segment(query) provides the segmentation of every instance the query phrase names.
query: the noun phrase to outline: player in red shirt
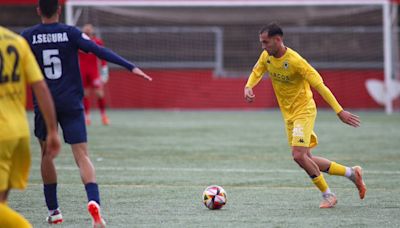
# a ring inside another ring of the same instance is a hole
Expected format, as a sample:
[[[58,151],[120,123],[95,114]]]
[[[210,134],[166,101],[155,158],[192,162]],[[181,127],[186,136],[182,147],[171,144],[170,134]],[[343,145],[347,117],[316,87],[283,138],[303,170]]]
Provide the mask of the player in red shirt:
[[[89,96],[94,89],[98,102],[98,106],[100,110],[103,125],[109,125],[110,123],[109,119],[105,111],[105,102],[103,85],[107,82],[108,78],[108,67],[106,61],[99,59],[92,53],[86,53],[80,50],[79,55],[79,60],[82,79],[84,90],[84,96],[83,101],[85,112],[86,125],[91,125],[90,110],[90,105]],[[82,32],[89,36],[92,41],[101,46],[103,46],[103,41],[99,38],[94,35],[94,28],[91,24],[87,24],[82,27]],[[101,66],[101,73],[100,75],[99,68]]]

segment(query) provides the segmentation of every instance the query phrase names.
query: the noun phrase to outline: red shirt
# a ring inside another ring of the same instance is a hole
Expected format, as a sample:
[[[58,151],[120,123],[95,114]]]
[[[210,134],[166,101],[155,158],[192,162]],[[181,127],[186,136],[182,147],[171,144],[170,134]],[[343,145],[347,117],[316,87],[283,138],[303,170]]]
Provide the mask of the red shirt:
[[[98,70],[99,65],[99,61],[101,61],[101,66],[105,66],[106,65],[106,61],[104,60],[100,60],[97,56],[92,53],[86,53],[82,51],[79,51],[79,59],[80,67],[81,71],[83,74],[87,72],[94,73],[97,75],[99,75],[99,68]],[[103,41],[100,39],[96,37],[93,37],[91,40],[100,46],[103,46]]]

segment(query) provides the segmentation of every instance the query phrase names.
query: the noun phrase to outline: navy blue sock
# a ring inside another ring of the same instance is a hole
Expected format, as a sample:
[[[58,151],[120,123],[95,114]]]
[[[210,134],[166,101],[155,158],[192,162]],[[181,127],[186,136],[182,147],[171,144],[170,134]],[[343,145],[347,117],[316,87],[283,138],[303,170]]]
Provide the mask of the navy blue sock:
[[[92,201],[92,200],[96,202],[100,205],[100,199],[98,185],[95,183],[87,183],[86,185],[85,183],[85,188],[87,195],[88,201]]]
[[[44,184],[44,192],[46,204],[48,208],[48,210],[55,210],[58,208],[57,193],[57,183],[53,183],[55,184]]]

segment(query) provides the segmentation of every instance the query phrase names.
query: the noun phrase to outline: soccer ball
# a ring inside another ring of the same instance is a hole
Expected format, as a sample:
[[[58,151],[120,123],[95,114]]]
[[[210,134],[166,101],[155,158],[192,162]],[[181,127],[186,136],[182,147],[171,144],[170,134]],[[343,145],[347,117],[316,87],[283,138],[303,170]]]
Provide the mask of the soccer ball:
[[[218,209],[222,208],[226,203],[227,199],[225,190],[221,187],[216,185],[211,185],[213,186],[209,186],[204,190],[203,195],[203,202],[206,207],[211,210]]]

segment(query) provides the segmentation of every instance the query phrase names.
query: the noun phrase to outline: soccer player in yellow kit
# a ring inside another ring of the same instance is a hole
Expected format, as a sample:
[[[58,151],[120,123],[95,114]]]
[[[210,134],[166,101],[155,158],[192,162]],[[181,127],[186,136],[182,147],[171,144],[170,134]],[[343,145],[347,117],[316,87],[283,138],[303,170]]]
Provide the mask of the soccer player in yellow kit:
[[[59,152],[60,144],[60,140],[58,134],[53,102],[49,91],[40,69],[27,43],[24,38],[0,26],[0,227],[14,228],[20,228],[31,227],[30,223],[22,216],[7,206],[7,197],[10,189],[25,189],[27,184],[31,159],[29,146],[30,142],[29,138],[30,134],[25,108],[26,102],[26,83],[30,84],[34,92],[46,122],[48,134],[47,139],[47,147],[54,157]]]
[[[283,40],[283,32],[280,26],[275,23],[271,23],[260,30],[259,37],[263,51],[252,71],[244,90],[245,99],[249,102],[253,101],[255,97],[252,88],[258,84],[258,83],[267,71],[272,82],[273,88],[281,110],[286,127],[286,131],[289,144],[291,146],[293,159],[310,177],[312,181],[321,192],[323,199],[319,208],[331,208],[335,206],[337,202],[337,198],[330,190],[321,172],[325,172],[331,175],[347,176],[356,186],[359,192],[360,199],[365,198],[366,188],[362,178],[362,171],[361,167],[357,166],[350,168],[324,158],[315,156],[311,154],[311,148],[315,147],[318,143],[317,137],[313,130],[317,111],[310,86],[314,88],[332,108],[337,114],[341,121],[353,127],[360,127],[360,122],[359,117],[351,113],[344,110],[337,101],[329,89],[325,86],[321,77],[317,71],[303,58],[298,53],[284,45]]]

